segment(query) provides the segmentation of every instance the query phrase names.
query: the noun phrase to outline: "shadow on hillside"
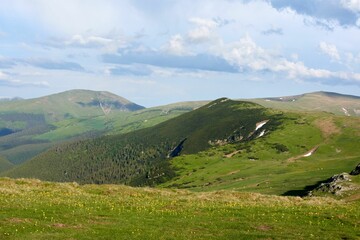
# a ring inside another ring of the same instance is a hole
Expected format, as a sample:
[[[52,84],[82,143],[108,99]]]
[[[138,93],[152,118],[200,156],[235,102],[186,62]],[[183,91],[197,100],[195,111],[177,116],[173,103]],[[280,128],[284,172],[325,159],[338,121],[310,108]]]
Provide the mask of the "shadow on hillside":
[[[311,191],[313,190],[321,184],[324,183],[328,182],[328,179],[320,181],[312,185],[306,185],[304,189],[296,190],[290,190],[283,193],[282,196],[295,196],[304,197],[308,195],[309,191]]]

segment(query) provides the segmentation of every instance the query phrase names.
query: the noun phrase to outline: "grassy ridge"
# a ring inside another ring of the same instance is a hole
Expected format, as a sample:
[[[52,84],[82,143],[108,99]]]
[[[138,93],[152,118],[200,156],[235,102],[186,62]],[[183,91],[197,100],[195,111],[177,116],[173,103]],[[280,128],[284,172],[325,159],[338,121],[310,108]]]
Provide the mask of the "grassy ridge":
[[[270,108],[286,110],[303,111],[318,111],[316,112],[324,111],[332,113],[339,115],[360,116],[360,97],[356,96],[346,95],[328,92],[316,92],[295,96],[282,97],[274,98],[252,99],[248,101],[254,102],[263,106]]]
[[[107,134],[118,134],[125,133],[139,129],[153,126],[161,122],[180,115],[204,104],[203,102],[187,102],[134,111],[124,111],[125,109],[119,106],[119,102],[123,103],[125,107],[130,106],[130,110],[136,110],[132,104],[127,100],[112,94],[104,92],[85,91],[75,90],[37,99],[16,101],[17,102],[4,102],[0,104],[0,155],[5,157],[14,164],[19,164],[26,161],[54,145],[63,141],[87,138],[92,138],[96,136]],[[105,104],[110,102],[111,111],[106,115],[96,101],[102,100]]]
[[[9,161],[6,159],[2,157],[0,157],[0,172],[8,170],[12,168],[13,166],[13,164]]]
[[[256,139],[250,143],[238,143],[215,148],[195,154],[182,156],[173,159],[172,164],[177,170],[177,177],[161,185],[165,187],[186,188],[198,191],[204,191],[226,189],[241,191],[248,191],[272,194],[301,195],[306,193],[312,185],[327,179],[331,176],[343,172],[350,172],[360,161],[360,149],[356,146],[360,136],[360,118],[339,117],[324,113],[301,114],[297,113],[286,113],[281,125],[278,130],[268,132],[264,137]],[[315,147],[319,147],[310,157],[299,157]]]
[[[14,180],[1,178],[0,186],[0,238],[5,239],[122,239],[356,239],[360,237],[360,206],[359,201],[349,202],[325,198],[302,199],[297,197],[288,197],[268,196],[259,194],[222,191],[203,193],[197,193],[180,190],[163,190],[144,188],[133,188],[117,185],[87,185],[81,186],[71,183],[53,183],[22,179]]]

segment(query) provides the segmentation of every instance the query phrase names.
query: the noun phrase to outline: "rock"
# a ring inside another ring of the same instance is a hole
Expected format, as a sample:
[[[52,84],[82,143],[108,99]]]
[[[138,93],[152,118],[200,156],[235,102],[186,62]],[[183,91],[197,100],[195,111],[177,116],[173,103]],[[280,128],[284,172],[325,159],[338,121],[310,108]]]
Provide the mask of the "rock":
[[[360,173],[360,162],[355,168],[355,169],[350,172],[350,175],[359,175]]]
[[[327,182],[323,183],[322,183],[312,191],[310,191],[308,195],[311,196],[313,195],[313,192],[318,192],[331,193],[337,195],[339,195],[344,191],[350,190],[348,188],[343,185],[342,184],[342,183],[351,181],[351,180],[348,173],[340,173],[342,174],[337,174],[331,177]]]

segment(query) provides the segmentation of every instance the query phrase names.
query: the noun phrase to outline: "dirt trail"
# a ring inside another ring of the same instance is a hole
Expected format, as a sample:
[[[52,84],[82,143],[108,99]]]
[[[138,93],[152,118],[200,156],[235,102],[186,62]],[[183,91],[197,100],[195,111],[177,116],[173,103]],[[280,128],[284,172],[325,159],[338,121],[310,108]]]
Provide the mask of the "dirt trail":
[[[233,157],[235,155],[240,152],[242,151],[240,150],[236,150],[238,151],[235,151],[231,153],[224,155],[224,157],[229,158]]]
[[[318,145],[314,147],[310,150],[303,154],[287,159],[288,162],[293,162],[301,158],[308,157],[315,153],[316,151],[319,147]]]

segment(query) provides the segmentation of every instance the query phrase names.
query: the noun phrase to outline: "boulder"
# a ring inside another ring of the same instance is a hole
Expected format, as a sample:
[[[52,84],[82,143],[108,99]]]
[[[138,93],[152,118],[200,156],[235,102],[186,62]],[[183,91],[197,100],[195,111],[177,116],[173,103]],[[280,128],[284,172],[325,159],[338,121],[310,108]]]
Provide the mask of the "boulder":
[[[360,173],[360,162],[355,168],[355,169],[350,172],[350,175],[359,175]]]

